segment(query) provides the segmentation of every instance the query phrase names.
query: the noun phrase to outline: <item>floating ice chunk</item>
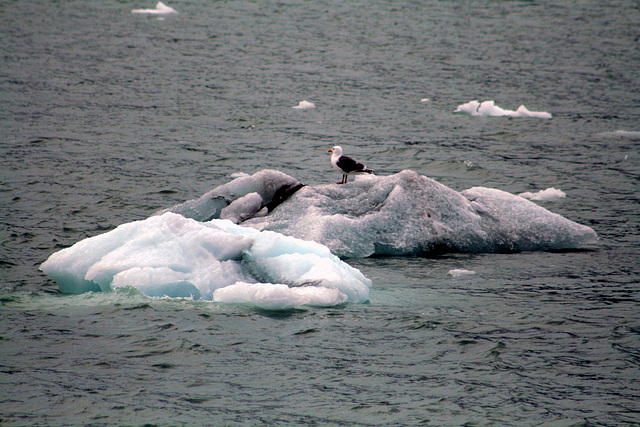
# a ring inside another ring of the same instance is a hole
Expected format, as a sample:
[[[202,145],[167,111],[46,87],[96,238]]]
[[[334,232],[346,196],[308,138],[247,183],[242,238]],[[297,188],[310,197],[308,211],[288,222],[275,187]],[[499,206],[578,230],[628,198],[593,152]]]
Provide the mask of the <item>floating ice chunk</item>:
[[[545,190],[542,190],[535,193],[529,192],[524,192],[517,195],[530,200],[539,201],[548,201],[555,200],[561,198],[565,198],[567,194],[562,191],[552,187]]]
[[[225,261],[240,260],[245,252],[254,242],[251,238],[232,234],[224,231],[212,224],[204,224],[169,213],[122,225],[107,233],[83,240],[68,248],[55,253],[41,266],[42,270],[59,284],[60,291],[64,293],[80,293],[88,291],[109,290],[113,287],[165,285],[169,283],[186,282],[195,286],[203,296],[212,293],[215,288],[232,284],[245,278],[240,271]]]
[[[303,100],[296,106],[295,106],[291,108],[298,109],[311,109],[316,108],[315,104],[312,103],[305,100]]]
[[[334,305],[346,302],[362,303],[368,300],[371,281],[360,272],[340,260],[325,247],[315,242],[305,242],[270,231],[264,232],[239,226],[225,220],[215,220],[203,223],[168,212],[162,215],[122,225],[107,233],[83,240],[70,247],[53,254],[41,265],[41,270],[55,280],[63,293],[78,293],[128,287],[134,287],[149,296],[161,296],[212,299],[216,289],[231,287],[227,293],[244,288],[243,295],[249,292],[238,283],[251,283],[251,301],[260,306],[283,307],[304,305]],[[283,286],[297,287],[293,293],[283,291]],[[266,290],[257,292],[263,285]]]
[[[425,103],[430,101],[430,99],[428,98],[424,98],[420,100],[420,102]]]
[[[447,272],[448,275],[455,278],[470,275],[474,275],[477,273],[476,272],[472,270],[462,269],[453,269]]]
[[[292,287],[282,284],[271,284],[239,282],[230,286],[215,290],[213,297],[213,301],[226,303],[247,304],[270,310],[283,310],[295,308],[305,305],[318,306],[333,306],[341,304],[347,301],[347,296],[336,289],[321,287]]]
[[[583,247],[596,241],[598,236],[592,229],[564,218],[520,197],[498,190],[476,188],[460,193],[415,172],[406,170],[391,176],[367,176],[346,185],[321,185],[303,187],[276,210],[263,217],[250,219],[242,224],[261,230],[272,230],[301,239],[319,242],[341,257],[365,257],[373,255],[410,255],[443,251],[480,252],[563,249]]]
[[[161,2],[158,2],[155,9],[135,9],[131,11],[132,13],[147,14],[164,15],[173,13],[177,13],[177,11]]]
[[[530,111],[522,104],[516,111],[504,109],[496,105],[494,101],[491,100],[480,103],[476,99],[467,103],[459,105],[454,112],[468,114],[472,116],[497,116],[520,117],[528,117],[543,118],[547,119],[552,117],[551,113],[543,112],[534,112]]]

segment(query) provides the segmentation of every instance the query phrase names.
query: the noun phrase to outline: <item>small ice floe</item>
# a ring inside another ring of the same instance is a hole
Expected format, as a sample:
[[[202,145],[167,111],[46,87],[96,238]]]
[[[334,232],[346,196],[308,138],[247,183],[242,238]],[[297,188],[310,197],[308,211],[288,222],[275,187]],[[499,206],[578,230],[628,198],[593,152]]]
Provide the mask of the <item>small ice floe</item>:
[[[555,200],[561,198],[565,198],[567,194],[558,189],[552,187],[545,190],[542,190],[535,193],[529,192],[524,192],[517,195],[530,200],[537,201],[548,201]]]
[[[471,275],[475,275],[477,273],[476,272],[472,270],[462,269],[453,269],[447,272],[448,275],[455,278],[465,276]]]
[[[421,103],[425,103],[430,102],[430,99],[428,98],[424,98],[420,100]]]
[[[553,116],[547,112],[538,112],[530,111],[522,104],[516,111],[504,109],[496,105],[494,101],[490,100],[481,103],[476,100],[474,100],[467,103],[459,105],[454,112],[468,114],[472,116],[496,116],[519,117],[529,117],[549,119]]]
[[[177,11],[161,2],[158,2],[155,9],[135,9],[131,11],[131,13],[148,14],[160,15],[164,15],[173,13],[177,13]]]
[[[297,106],[293,106],[292,108],[297,109],[311,109],[316,108],[315,104],[312,103],[305,100],[302,100]]]

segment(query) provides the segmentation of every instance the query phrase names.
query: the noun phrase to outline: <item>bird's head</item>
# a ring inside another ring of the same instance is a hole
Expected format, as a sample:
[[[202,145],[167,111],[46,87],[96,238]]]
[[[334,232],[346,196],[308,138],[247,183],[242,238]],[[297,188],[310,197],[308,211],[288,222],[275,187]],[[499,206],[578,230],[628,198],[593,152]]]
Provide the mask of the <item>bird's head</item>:
[[[333,153],[337,155],[338,156],[342,155],[342,148],[339,146],[335,146],[331,149],[327,151],[330,153]]]

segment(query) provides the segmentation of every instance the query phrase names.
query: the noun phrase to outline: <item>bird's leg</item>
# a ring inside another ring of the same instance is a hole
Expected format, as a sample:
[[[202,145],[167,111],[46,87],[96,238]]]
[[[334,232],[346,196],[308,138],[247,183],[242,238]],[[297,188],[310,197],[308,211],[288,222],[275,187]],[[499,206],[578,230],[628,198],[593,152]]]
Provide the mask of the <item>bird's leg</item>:
[[[344,184],[346,183],[346,179],[347,175],[345,174],[343,174],[342,181],[337,183],[338,184]]]

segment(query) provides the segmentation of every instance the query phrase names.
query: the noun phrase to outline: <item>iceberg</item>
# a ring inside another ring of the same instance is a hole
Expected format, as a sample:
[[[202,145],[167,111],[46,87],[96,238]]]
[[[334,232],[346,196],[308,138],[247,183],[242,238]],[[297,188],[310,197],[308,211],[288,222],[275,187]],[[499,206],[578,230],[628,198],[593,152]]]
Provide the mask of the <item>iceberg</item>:
[[[476,100],[474,100],[467,103],[459,105],[454,112],[457,113],[464,113],[473,116],[497,116],[520,117],[529,117],[549,119],[553,116],[547,112],[536,112],[530,111],[522,104],[516,111],[504,109],[496,105],[494,101],[490,100],[481,103]]]
[[[224,204],[232,205],[256,189],[261,191],[262,205],[279,193],[276,204],[266,211],[255,203],[245,211],[238,209],[233,215],[240,225],[262,231],[271,231],[304,240],[318,242],[340,257],[366,257],[374,255],[417,255],[446,252],[504,252],[538,250],[554,250],[583,248],[597,241],[597,235],[590,227],[578,224],[519,196],[495,189],[478,187],[458,192],[432,179],[409,170],[387,176],[363,176],[345,185],[326,184],[304,186],[294,179],[280,172],[266,170],[234,180],[211,191],[208,199],[201,198],[179,205],[169,210],[178,213],[184,212],[205,218],[218,218],[224,210],[210,201],[224,192],[226,198]],[[237,200],[232,200],[230,194],[236,194]]]
[[[268,309],[286,309],[303,306],[327,306],[368,301],[371,281],[356,269],[341,261],[339,257],[366,257],[374,255],[419,255],[442,252],[500,252],[575,249],[587,247],[599,239],[593,230],[549,211],[525,198],[495,189],[476,187],[458,192],[432,179],[409,170],[387,176],[366,176],[344,185],[331,184],[306,186],[280,171],[263,170],[251,175],[242,175],[194,200],[182,203],[143,220],[124,224],[109,232],[83,240],[50,256],[41,266],[42,271],[55,280],[63,293],[79,293],[133,287],[147,295],[202,299],[228,303],[247,304]]]
[[[41,270],[56,281],[61,292],[75,294],[92,291],[105,291],[125,287],[134,287],[146,295],[190,298],[249,304],[268,309],[284,309],[306,305],[331,306],[346,303],[362,303],[368,301],[371,282],[361,272],[345,263],[319,243],[303,241],[276,233],[239,226],[228,220],[197,221],[175,213],[167,212],[144,220],[124,224],[109,232],[83,240],[70,247],[53,254],[41,265]]]

